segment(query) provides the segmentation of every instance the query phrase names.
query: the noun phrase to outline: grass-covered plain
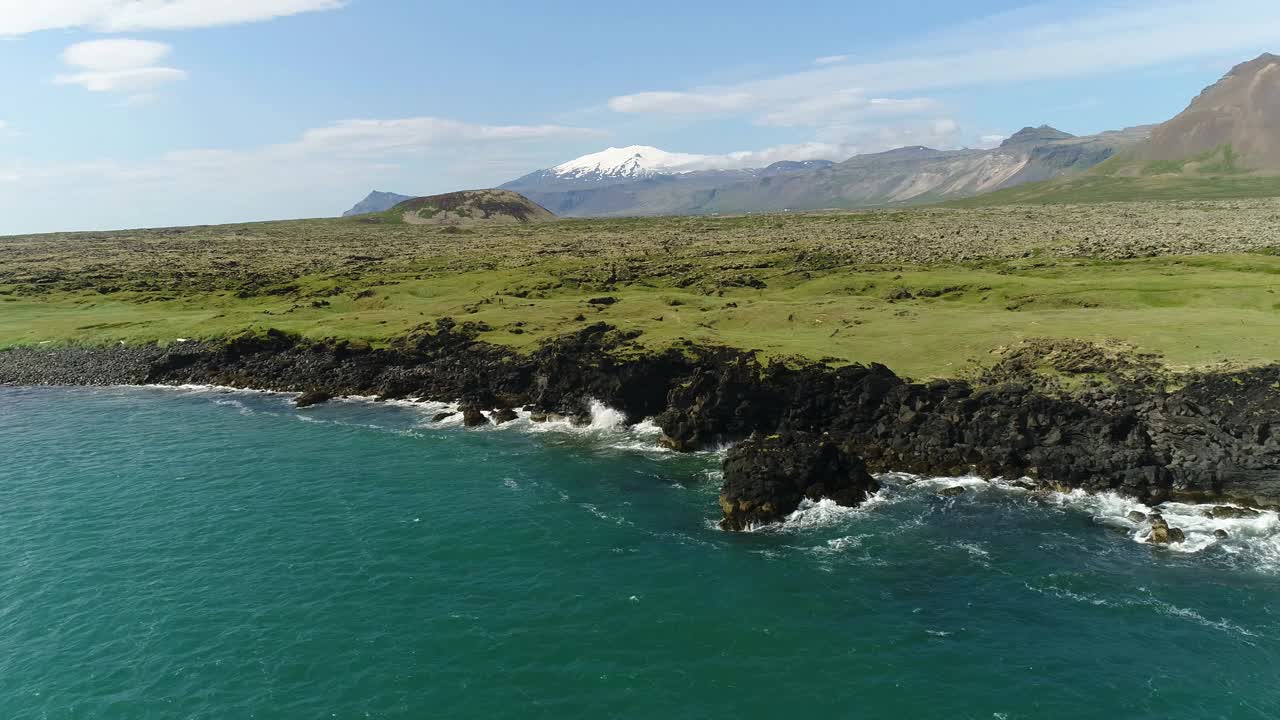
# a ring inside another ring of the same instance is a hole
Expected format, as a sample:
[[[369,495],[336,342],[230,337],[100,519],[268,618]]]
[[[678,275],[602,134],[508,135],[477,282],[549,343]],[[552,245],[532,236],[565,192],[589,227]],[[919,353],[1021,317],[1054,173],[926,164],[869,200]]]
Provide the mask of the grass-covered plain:
[[[1073,204],[1142,201],[1173,201],[1238,200],[1280,197],[1280,176],[1239,174],[1206,175],[1182,172],[1184,163],[1152,163],[1134,170],[1138,174],[1126,175],[1093,172],[1023,185],[947,203],[952,208],[973,208],[1017,204]]]
[[[992,351],[1031,338],[1072,338],[1134,347],[1178,368],[1260,364],[1280,357],[1280,200],[1147,203],[763,216],[558,222],[461,228],[324,220],[102,233],[0,238],[0,346],[136,343],[224,337],[250,329],[280,328],[316,338],[341,337],[381,343],[443,316],[479,323],[485,340],[523,348],[598,320],[642,332],[637,343],[653,349],[688,340],[836,362],[881,362],[911,377],[953,376],[990,359]]]

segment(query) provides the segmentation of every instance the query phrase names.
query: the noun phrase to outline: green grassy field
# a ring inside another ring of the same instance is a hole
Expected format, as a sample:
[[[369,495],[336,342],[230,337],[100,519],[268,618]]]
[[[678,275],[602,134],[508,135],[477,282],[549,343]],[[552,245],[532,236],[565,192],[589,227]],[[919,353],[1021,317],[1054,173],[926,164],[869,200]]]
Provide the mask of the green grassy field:
[[[1084,204],[1109,202],[1160,201],[1200,201],[1280,197],[1280,177],[1232,174],[1226,175],[1184,175],[1160,171],[1159,163],[1155,168],[1144,167],[1138,177],[1093,173],[1022,185],[991,193],[946,203],[947,207],[970,208],[1024,204]],[[1180,171],[1181,163],[1167,169]]]
[[[280,328],[314,338],[339,337],[381,343],[443,316],[479,323],[485,340],[522,348],[600,320],[640,333],[639,344],[656,349],[684,340],[756,350],[767,356],[798,356],[838,363],[879,361],[913,378],[957,375],[993,360],[993,351],[1033,338],[1073,338],[1154,353],[1177,369],[1262,364],[1280,358],[1280,210],[1275,200],[1250,203],[1124,206],[1076,209],[921,210],[873,213],[561,222],[453,232],[423,226],[366,224],[341,220],[0,239],[0,346],[139,343],[227,337],[249,329]]]

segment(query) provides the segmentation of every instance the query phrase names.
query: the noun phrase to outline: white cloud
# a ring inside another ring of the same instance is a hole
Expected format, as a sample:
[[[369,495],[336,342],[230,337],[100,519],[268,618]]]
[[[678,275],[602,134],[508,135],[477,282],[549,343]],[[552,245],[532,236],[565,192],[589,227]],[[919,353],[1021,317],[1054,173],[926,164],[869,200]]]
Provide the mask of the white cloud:
[[[708,164],[712,168],[719,163],[724,169],[739,168],[754,168],[765,167],[776,162],[788,160],[792,161],[823,160],[842,161],[854,154],[856,149],[840,143],[809,142],[805,143],[780,145],[755,151],[736,152],[720,156],[712,156]]]
[[[243,173],[250,174],[268,166],[276,168],[275,173],[302,178],[308,165],[322,164],[335,167],[358,168],[387,165],[389,160],[414,158],[425,153],[453,154],[493,148],[514,149],[526,144],[604,136],[599,130],[555,125],[485,125],[431,117],[417,117],[391,120],[348,120],[305,131],[295,141],[261,146],[250,150],[194,149],[170,151],[154,161],[126,165],[111,161],[77,164],[43,168],[37,175],[49,177],[93,175],[127,179],[192,177],[217,172]]]
[[[186,76],[185,72],[174,68],[155,67],[113,71],[94,71],[57,75],[54,82],[61,85],[80,85],[92,92],[132,92],[150,90],[167,83],[182,79]]]
[[[679,114],[732,112],[750,108],[754,103],[754,98],[746,93],[733,93],[705,94],[681,92],[647,92],[612,98],[609,102],[609,107],[614,111],[628,113],[675,113]]]
[[[869,102],[869,107],[871,111],[884,114],[913,114],[935,109],[938,105],[937,101],[931,98],[922,97],[914,98],[872,98]]]
[[[861,90],[846,90],[827,95],[803,99],[777,110],[765,114],[757,119],[757,125],[786,127],[826,125],[839,120],[871,114],[887,116],[917,114],[935,109],[938,102],[929,98],[867,98]]]
[[[417,117],[391,120],[360,119],[343,121],[305,131],[297,140],[244,151],[216,149],[195,149],[166,153],[156,167],[134,169],[149,175],[171,166],[177,174],[206,173],[242,173],[268,165],[279,166],[287,176],[297,175],[308,165],[321,164],[355,168],[387,165],[389,161],[438,154],[466,153],[491,148],[507,148],[518,144],[603,136],[599,131],[558,125],[485,125],[432,117]]]
[[[915,120],[887,125],[856,123],[834,125],[817,130],[818,142],[847,150],[847,156],[872,153],[908,146],[921,146],[942,150],[958,149],[968,144],[964,140],[961,125],[952,118],[941,118]]]
[[[671,169],[681,172],[712,170],[735,170],[765,167],[776,162],[787,160],[798,161],[823,159],[837,161],[846,159],[854,153],[854,149],[838,143],[813,142],[809,143],[778,145],[760,150],[731,152],[723,154],[684,154],[680,156],[684,161]]]
[[[938,101],[920,95],[966,88],[1099,75],[1229,54],[1241,58],[1280,44],[1280,13],[1275,12],[1275,0],[1220,0],[1214,4],[1193,0],[1126,0],[1089,8],[1057,2],[1022,8],[924,35],[870,63],[839,55],[816,58],[813,67],[732,84],[668,89],[614,96],[607,105],[616,112],[634,114],[667,114],[714,113],[747,117],[762,127],[814,127],[816,143],[868,152],[898,145],[925,145],[942,149],[966,146],[988,147],[999,143],[995,137],[965,133],[949,119],[922,120],[941,111]]]
[[[146,161],[126,162],[110,160],[54,165],[0,165],[0,176],[7,190],[0,194],[0,233],[86,228],[131,227],[224,222],[337,214],[374,187],[410,193],[427,193],[500,184],[536,167],[547,166],[579,146],[584,138],[598,138],[604,134],[596,130],[558,125],[490,125],[427,117],[386,120],[347,120],[305,131],[291,141],[242,150],[210,148],[172,151]],[[152,196],[163,192],[166,203],[137,203],[135,198]],[[55,200],[76,208],[73,214],[55,212]],[[51,227],[49,217],[64,225]]]
[[[180,69],[156,65],[171,52],[171,47],[163,43],[126,39],[110,39],[78,43],[67,48],[61,57],[65,63],[79,70],[75,72],[57,75],[53,82],[63,85],[79,85],[92,92],[144,92],[185,77],[186,73]]]
[[[957,122],[948,118],[944,118],[934,121],[932,128],[935,133],[945,135],[953,134],[959,131],[959,126]]]
[[[186,29],[248,23],[311,12],[337,9],[345,5],[345,0],[0,0],[0,36],[20,35],[47,30],[81,28],[104,32]]]
[[[1002,134],[989,134],[980,137],[978,147],[987,148],[998,146],[1000,144],[1008,137]]]
[[[578,137],[602,134],[597,131],[580,128],[552,125],[511,125],[503,126],[474,124],[433,117],[419,117],[393,120],[379,120],[361,119],[343,121],[321,128],[309,130],[292,147],[348,153],[367,154],[426,148],[442,142],[479,142],[535,140],[557,137]]]
[[[22,137],[26,135],[12,124],[4,120],[0,120],[0,141]]]
[[[625,113],[697,114],[730,114],[744,112],[759,113],[755,120],[758,125],[779,127],[818,126],[870,114],[887,116],[916,114],[937,108],[934,99],[922,97],[900,99],[896,98],[867,97],[863,90],[854,88],[807,96],[800,96],[784,99],[775,99],[763,94],[744,92],[707,93],[693,92],[652,92],[618,97],[610,100],[609,105],[613,111]]]
[[[172,48],[168,45],[163,43],[130,39],[108,39],[78,43],[69,47],[62,53],[62,60],[69,65],[100,71],[110,71],[125,70],[154,65],[169,54]]]
[[[1171,3],[1148,1],[1064,15],[1061,4],[997,16],[991,23],[970,23],[882,61],[847,64],[828,63],[821,67],[727,86],[615,96],[608,105],[616,111],[658,113],[687,112],[687,102],[706,107],[733,105],[734,109],[785,112],[789,107],[856,90],[874,94],[892,94],[1103,74],[1230,52],[1251,52],[1280,43],[1280,13],[1275,12],[1274,0],[1223,0],[1213,3],[1189,0]]]

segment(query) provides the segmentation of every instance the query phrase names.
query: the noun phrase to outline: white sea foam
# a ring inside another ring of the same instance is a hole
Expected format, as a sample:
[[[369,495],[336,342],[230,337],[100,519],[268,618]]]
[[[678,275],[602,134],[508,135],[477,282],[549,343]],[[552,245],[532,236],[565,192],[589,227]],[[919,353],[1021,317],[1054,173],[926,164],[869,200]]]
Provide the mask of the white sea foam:
[[[821,527],[826,527],[843,522],[858,514],[858,509],[840,505],[830,499],[824,498],[816,502],[806,499],[801,502],[800,507],[785,518],[782,527],[788,530],[804,530]]]
[[[608,406],[597,400],[592,400],[590,404],[591,421],[587,428],[589,431],[604,432],[618,431],[624,428],[626,424],[626,418],[625,414]]]
[[[857,507],[842,506],[827,498],[815,502],[806,498],[802,500],[799,507],[785,518],[781,523],[749,526],[747,532],[803,532],[832,526],[844,523],[865,513],[875,505],[874,501],[878,494],[873,494],[866,502]]]
[[[974,543],[956,542],[954,546],[965,551],[974,558],[985,559],[990,557],[990,553],[978,544]]]
[[[1168,502],[1157,508],[1171,528],[1182,529],[1187,539],[1183,542],[1159,546],[1170,552],[1184,554],[1197,554],[1212,548],[1226,553],[1267,572],[1280,573],[1280,515],[1273,511],[1265,511],[1252,518],[1212,518],[1207,513],[1217,505]],[[1149,516],[1155,509],[1136,501],[1113,493],[1090,494],[1077,490],[1067,493],[1052,493],[1047,498],[1058,505],[1090,514],[1096,522],[1123,530],[1134,542],[1148,544],[1149,522],[1135,522],[1127,518],[1130,512],[1137,511]],[[1219,539],[1215,534],[1219,529],[1227,533],[1226,539]]]
[[[807,548],[808,551],[817,556],[829,556],[840,555],[845,553],[862,547],[864,540],[870,535],[849,535],[828,540],[824,544]]]
[[[1195,554],[1214,548],[1250,563],[1264,571],[1280,573],[1280,515],[1270,510],[1252,518],[1212,518],[1207,512],[1217,505],[1166,502],[1158,509],[1170,526],[1184,530],[1186,541],[1160,546],[1172,553]],[[1066,493],[1052,492],[1043,496],[1045,500],[1066,510],[1088,514],[1099,524],[1123,530],[1134,542],[1148,544],[1149,522],[1133,522],[1128,516],[1133,510],[1149,515],[1156,510],[1138,501],[1115,493],[1089,493],[1078,489]],[[914,497],[922,491],[931,494],[948,487],[962,486],[969,493],[997,492],[1025,496],[1029,491],[1012,482],[1000,480],[989,481],[973,476],[953,478],[925,478],[902,473],[886,473],[879,478],[886,488],[874,497],[874,502],[891,503]],[[1215,534],[1219,530],[1225,531],[1229,537],[1220,540]]]
[[[650,419],[646,419],[630,427],[631,432],[639,436],[650,437],[656,439],[661,437],[663,433],[662,429],[658,426]]]
[[[596,505],[592,503],[580,503],[579,506],[586,510],[595,517],[617,525],[634,525],[634,523],[625,517],[612,515],[602,510]]]
[[[1145,602],[1162,614],[1171,617],[1185,620],[1208,627],[1253,638],[1259,637],[1258,633],[1243,627],[1224,618],[1216,620],[1208,619],[1195,610],[1179,607],[1153,597]]]
[[[256,395],[277,395],[289,397],[297,396],[301,393],[291,393],[257,389],[245,388],[208,384],[184,384],[176,385],[154,384],[140,386],[145,388],[199,393],[237,394]]]
[[[570,419],[561,417],[543,422],[533,422],[531,411],[515,410],[517,419],[500,425],[492,423],[495,412],[483,413],[492,422],[472,431],[515,431],[558,434],[588,438],[614,450],[669,456],[676,454],[661,444],[662,431],[650,418],[628,427],[625,414],[593,398],[589,403],[589,422],[584,425],[575,425]],[[464,424],[460,402],[444,402],[415,398],[381,400],[377,396],[346,395],[333,398],[330,402],[340,404],[364,404],[408,408],[420,412],[423,417],[415,426],[420,428],[443,429],[462,428]],[[209,384],[150,384],[139,386],[131,386],[193,394],[278,396],[283,399],[297,398],[302,393],[240,388]],[[434,417],[442,413],[451,413],[447,418],[434,422]],[[728,446],[710,452],[722,454]],[[253,411],[246,407],[241,411],[250,415]],[[300,417],[311,408],[301,409]]]
[[[517,418],[501,424],[494,423],[496,411],[482,413],[491,423],[469,430],[477,432],[525,432],[539,434],[555,434],[592,439],[609,448],[623,451],[668,454],[673,452],[659,443],[663,431],[649,419],[627,427],[625,414],[597,400],[592,400],[589,405],[590,421],[583,425],[574,424],[569,418],[559,417],[542,422],[533,422],[533,412],[522,409],[513,410]],[[415,427],[435,429],[455,429],[463,427],[464,421],[460,402],[444,402],[412,398],[381,401],[375,397],[350,395],[335,399],[336,402],[376,404],[414,409],[423,415]],[[437,421],[434,417],[448,413],[447,417]]]
[[[221,406],[231,407],[236,408],[241,415],[250,415],[254,414],[254,411],[239,400],[231,399],[215,399],[214,404]]]
[[[1170,527],[1182,529],[1186,537],[1184,542],[1158,546],[1164,551],[1185,556],[1210,551],[1223,553],[1264,572],[1280,574],[1280,514],[1267,510],[1249,518],[1213,518],[1208,511],[1221,504],[1194,504],[1167,502],[1158,508]],[[842,507],[826,499],[816,503],[807,500],[781,523],[750,528],[757,532],[799,532],[838,525],[857,518],[860,514],[904,502],[915,502],[950,487],[964,487],[967,492],[956,499],[994,494],[1025,497],[1032,492],[1014,482],[969,476],[955,477],[924,477],[903,473],[886,473],[878,476],[883,488],[858,508]],[[1133,510],[1148,515],[1155,511],[1152,507],[1115,493],[1089,493],[1082,490],[1036,494],[1044,501],[1067,511],[1085,513],[1099,524],[1121,530],[1135,543],[1148,544],[1149,521],[1131,521],[1128,516]],[[975,561],[985,564],[990,558],[986,547],[969,543],[959,543],[954,546],[968,553]],[[929,521],[926,513],[906,520],[881,534],[905,532]],[[1228,534],[1225,539],[1215,536],[1220,529]]]
[[[1070,600],[1076,602],[1100,606],[1110,607],[1116,604],[1105,599],[1088,594],[1080,593],[1066,589],[1053,586],[1045,588],[1036,587],[1024,582],[1024,586],[1028,589],[1038,593]]]
[[[799,507],[779,523],[749,526],[746,532],[801,532],[838,525],[853,520],[915,496],[915,488],[920,487],[925,489],[950,487],[959,484],[986,485],[985,481],[975,478],[926,478],[900,473],[888,473],[877,476],[883,488],[868,496],[864,502],[855,507],[842,506],[827,498],[815,502],[806,498],[802,500]],[[897,530],[887,532],[892,533],[922,524],[922,518],[914,518],[901,524]],[[707,471],[708,478],[722,478],[722,471]],[[715,520],[709,526],[719,527]]]
[[[593,440],[608,448],[621,451],[668,455],[674,452],[660,444],[662,432],[650,419],[628,426],[625,413],[610,407],[599,401],[592,399],[589,405],[589,422],[583,425],[577,425],[567,418],[560,417],[536,423],[531,420],[531,413],[522,410],[516,411],[519,419],[490,429],[508,429],[543,434],[556,434]]]
[[[1041,594],[1081,603],[1102,607],[1130,607],[1149,608],[1159,614],[1175,619],[1185,621],[1248,638],[1256,638],[1260,636],[1258,632],[1242,626],[1225,618],[1214,620],[1206,617],[1196,610],[1173,605],[1147,592],[1145,597],[1104,599],[1088,593],[1078,592],[1052,585],[1045,587],[1038,587],[1028,583],[1023,583],[1027,589]]]
[[[957,477],[938,477],[918,478],[910,485],[913,490],[924,490],[935,492],[954,487],[963,487],[968,492],[984,492],[995,488],[992,483],[983,478],[975,476],[959,476]]]

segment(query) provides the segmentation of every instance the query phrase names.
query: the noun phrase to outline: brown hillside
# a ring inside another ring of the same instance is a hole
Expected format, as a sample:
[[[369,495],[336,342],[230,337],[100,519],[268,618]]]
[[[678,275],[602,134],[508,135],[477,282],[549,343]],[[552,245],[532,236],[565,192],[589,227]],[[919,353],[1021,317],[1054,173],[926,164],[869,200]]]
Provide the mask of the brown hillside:
[[[541,206],[512,191],[490,189],[453,192],[439,195],[411,199],[398,204],[389,212],[402,216],[404,222],[412,224],[430,224],[449,225],[525,223],[553,220],[556,216]]]
[[[1201,156],[1211,155],[1229,145],[1237,168],[1280,170],[1280,56],[1266,53],[1253,60],[1236,66],[1218,82],[1202,91],[1181,114],[1154,129],[1149,140],[1135,149],[1134,157],[1142,162],[1182,161]]]

